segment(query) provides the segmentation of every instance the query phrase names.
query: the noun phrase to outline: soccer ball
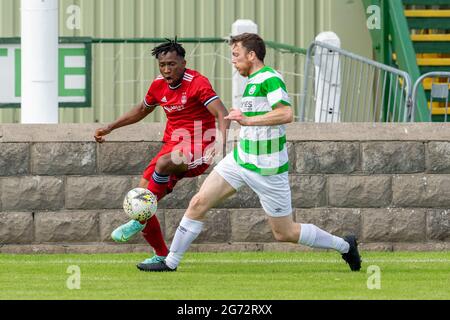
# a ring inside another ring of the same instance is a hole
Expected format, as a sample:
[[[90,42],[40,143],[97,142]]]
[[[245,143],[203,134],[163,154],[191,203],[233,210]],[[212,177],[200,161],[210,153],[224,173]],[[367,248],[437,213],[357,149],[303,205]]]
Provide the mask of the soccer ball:
[[[152,217],[156,213],[157,207],[157,198],[152,192],[147,189],[141,188],[134,188],[127,193],[123,202],[123,208],[126,214],[132,219],[140,221],[146,221]]]

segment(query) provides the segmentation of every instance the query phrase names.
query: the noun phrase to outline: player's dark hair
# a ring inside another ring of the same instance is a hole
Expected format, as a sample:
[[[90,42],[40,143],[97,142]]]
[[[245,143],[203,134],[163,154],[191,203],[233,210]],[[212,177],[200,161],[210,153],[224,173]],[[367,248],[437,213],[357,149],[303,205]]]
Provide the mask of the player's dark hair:
[[[233,44],[242,43],[242,47],[246,48],[248,52],[254,51],[256,55],[260,61],[264,62],[266,54],[266,47],[263,39],[259,35],[252,33],[244,33],[239,35],[231,37],[230,41],[230,45],[235,45]]]
[[[176,36],[174,40],[173,40],[166,38],[167,42],[161,44],[156,47],[152,50],[152,55],[157,59],[158,59],[160,54],[166,54],[169,52],[176,52],[177,55],[183,58],[185,58],[186,53],[185,50],[180,43],[177,42],[177,38]]]

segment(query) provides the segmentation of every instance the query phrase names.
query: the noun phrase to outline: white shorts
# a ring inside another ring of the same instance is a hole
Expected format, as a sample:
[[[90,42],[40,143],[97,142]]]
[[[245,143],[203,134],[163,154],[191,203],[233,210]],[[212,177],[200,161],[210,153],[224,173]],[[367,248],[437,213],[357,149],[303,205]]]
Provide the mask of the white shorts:
[[[283,217],[291,215],[292,211],[291,197],[291,193],[288,176],[287,172],[282,174],[269,176],[263,176],[257,173],[244,168],[237,164],[232,153],[230,153],[214,167],[214,170],[221,176],[237,191],[245,184],[249,186],[258,196],[261,204],[265,212],[272,217]]]

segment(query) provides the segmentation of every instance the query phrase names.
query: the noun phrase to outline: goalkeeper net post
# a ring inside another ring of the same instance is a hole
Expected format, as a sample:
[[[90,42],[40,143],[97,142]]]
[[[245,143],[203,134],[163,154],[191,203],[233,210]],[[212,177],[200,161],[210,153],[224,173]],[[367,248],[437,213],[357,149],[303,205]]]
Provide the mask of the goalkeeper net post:
[[[21,70],[22,78],[21,91],[22,95],[21,100],[21,123],[33,124],[58,123],[58,0],[40,1],[26,0],[22,0],[21,5],[22,14],[21,25],[21,44],[22,66]]]

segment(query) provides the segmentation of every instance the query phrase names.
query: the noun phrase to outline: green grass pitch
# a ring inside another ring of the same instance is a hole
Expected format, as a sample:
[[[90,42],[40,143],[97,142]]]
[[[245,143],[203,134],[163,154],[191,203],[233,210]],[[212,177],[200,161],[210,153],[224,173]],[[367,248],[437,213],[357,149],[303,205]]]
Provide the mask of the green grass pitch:
[[[112,254],[20,255],[0,254],[0,299],[14,300],[19,299],[100,299],[211,300],[288,300],[323,299],[450,299],[450,254],[446,252],[406,253],[387,253],[363,252],[363,270],[358,273],[351,272],[338,254],[330,252],[284,253],[187,253],[177,272],[169,273],[145,273],[138,270],[134,265],[149,256],[144,254]],[[71,272],[70,266],[78,266],[80,271],[79,278]],[[379,269],[380,274],[366,272]]]

